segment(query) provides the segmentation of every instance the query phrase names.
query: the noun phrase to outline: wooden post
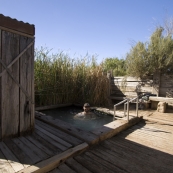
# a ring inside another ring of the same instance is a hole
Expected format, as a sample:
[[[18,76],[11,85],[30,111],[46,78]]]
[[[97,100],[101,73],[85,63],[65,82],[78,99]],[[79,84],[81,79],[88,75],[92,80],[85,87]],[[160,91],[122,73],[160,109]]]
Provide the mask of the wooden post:
[[[19,120],[19,89],[15,82],[13,80],[6,71],[1,78],[2,78],[2,95],[1,99],[2,103],[2,114],[1,118],[2,124],[2,138],[9,136],[17,135],[18,134]],[[19,35],[18,35],[4,31],[2,31],[2,61],[6,64],[8,65],[19,53]],[[19,63],[17,60],[9,69],[13,74],[18,81],[19,81]]]
[[[31,72],[30,70],[31,74],[31,98],[35,103],[35,97],[34,82],[34,44],[31,48],[31,53],[33,57],[32,59],[31,57]],[[31,115],[30,120],[31,118],[30,122],[31,120],[30,125],[30,130],[33,131],[35,126],[35,104],[33,103],[31,103],[30,107],[31,105]]]
[[[2,123],[1,119],[2,115],[2,100],[1,102],[2,94],[2,78],[0,75],[0,141],[2,138]],[[2,30],[0,28],[0,59],[2,59],[2,53],[1,49],[2,45],[2,37],[1,39],[2,34]],[[0,74],[2,71],[2,66],[0,63]]]
[[[32,47],[30,47],[21,57],[19,63],[20,61],[20,83],[28,94],[32,92],[32,71],[31,73],[32,68],[31,63],[32,51]],[[24,132],[30,131],[31,116],[31,106],[32,104],[28,99],[24,93],[20,90],[20,135]],[[32,43],[32,38],[25,37],[21,37],[20,40],[20,53],[31,41]]]

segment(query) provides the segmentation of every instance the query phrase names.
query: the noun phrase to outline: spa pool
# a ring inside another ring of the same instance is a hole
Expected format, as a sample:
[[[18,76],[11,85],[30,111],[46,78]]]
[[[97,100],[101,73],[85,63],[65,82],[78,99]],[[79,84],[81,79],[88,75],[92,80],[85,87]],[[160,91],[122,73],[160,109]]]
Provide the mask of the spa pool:
[[[74,119],[73,117],[78,113],[83,112],[83,109],[81,107],[73,106],[67,106],[69,107],[64,107],[55,109],[40,111],[41,112],[45,114],[54,118],[55,119],[59,119],[68,123],[69,123],[74,126],[83,130],[87,131],[91,131],[100,127],[113,121],[113,116],[100,112],[93,110],[92,111],[96,114],[96,118],[94,119],[84,119],[78,120],[80,119]]]

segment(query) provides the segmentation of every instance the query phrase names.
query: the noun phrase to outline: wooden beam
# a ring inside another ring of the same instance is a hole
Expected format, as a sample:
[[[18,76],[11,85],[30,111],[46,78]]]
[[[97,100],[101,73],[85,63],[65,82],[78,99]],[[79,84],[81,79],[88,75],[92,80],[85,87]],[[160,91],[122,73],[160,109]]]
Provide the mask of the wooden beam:
[[[18,172],[19,173],[24,173],[22,172],[29,173],[45,173],[49,171],[50,171],[58,166],[59,166],[59,164],[63,162],[68,159],[68,158],[80,153],[84,151],[88,148],[88,144],[84,142],[84,143],[81,144],[62,153],[54,156],[48,159],[38,163],[34,165],[24,169]]]
[[[173,104],[173,98],[159,97],[155,97],[151,96],[150,95],[149,100],[154,101],[159,101],[168,103]]]
[[[0,140],[2,140],[2,78],[0,75]],[[2,31],[0,28],[0,59],[2,59]],[[2,71],[2,66],[0,63],[0,74]]]
[[[9,17],[5,16],[1,14],[0,15],[0,27],[1,27],[11,30],[25,34],[31,36],[35,35],[35,26],[28,23],[25,23],[21,21],[19,21],[15,19],[13,19]]]
[[[35,110],[38,111],[45,110],[58,108],[63,107],[74,105],[71,103],[66,103],[68,104],[63,104],[53,105],[40,107],[36,107]]]

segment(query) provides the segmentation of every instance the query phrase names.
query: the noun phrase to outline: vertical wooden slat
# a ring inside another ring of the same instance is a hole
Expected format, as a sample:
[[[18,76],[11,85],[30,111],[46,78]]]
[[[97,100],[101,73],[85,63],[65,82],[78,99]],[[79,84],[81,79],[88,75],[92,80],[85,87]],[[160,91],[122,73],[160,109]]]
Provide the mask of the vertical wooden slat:
[[[31,46],[20,58],[20,83],[25,90],[28,94],[30,96],[31,96],[32,88],[31,89],[32,77],[32,71],[31,73],[32,67],[31,60],[33,57],[32,50]],[[31,120],[30,120],[32,115],[31,106],[31,104],[24,93],[20,89],[20,130],[19,130],[21,135],[22,134],[25,132],[29,132],[31,130],[30,128],[31,124]],[[20,52],[25,49],[28,44],[32,41],[32,38],[24,37],[25,36],[20,36]]]
[[[2,110],[1,112],[2,108],[2,103],[1,105],[2,101],[1,103],[2,93],[1,94],[2,90],[2,80],[1,79],[3,78],[0,77],[0,140],[2,140],[2,121],[1,123],[2,115]],[[2,53],[1,49],[2,45],[2,41],[1,34],[2,36],[2,31],[0,28],[0,59],[2,59]],[[0,74],[2,71],[2,66],[0,62]]]
[[[1,90],[2,94],[1,98],[2,104],[2,118],[1,116],[2,122],[2,138],[5,138],[6,136],[10,136],[18,134],[19,118],[19,88],[13,80],[8,74],[9,73],[5,72],[2,77],[2,86]],[[2,47],[1,45],[2,51],[2,60],[7,66],[19,53],[19,35],[13,34],[6,31],[2,31]],[[18,81],[19,81],[19,60],[12,65],[9,69]]]
[[[31,46],[32,51],[31,62],[31,96],[34,103],[35,101],[35,97],[34,82],[34,43],[32,47]],[[33,131],[34,130],[35,120],[35,104],[32,104],[31,107],[31,130]]]

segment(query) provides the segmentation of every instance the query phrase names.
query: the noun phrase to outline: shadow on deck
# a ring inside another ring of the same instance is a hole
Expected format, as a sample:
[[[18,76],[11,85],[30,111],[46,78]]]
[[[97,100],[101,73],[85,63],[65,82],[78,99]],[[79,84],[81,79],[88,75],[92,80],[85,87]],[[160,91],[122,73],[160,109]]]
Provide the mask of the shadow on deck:
[[[128,129],[109,139],[103,141],[98,145],[77,156],[69,158],[62,164],[58,167],[49,173],[53,173],[57,172],[60,173],[75,172],[79,173],[83,172],[88,173],[94,172],[95,173],[125,173],[127,172],[132,173],[136,172],[147,173],[172,173],[173,167],[173,149],[172,145],[173,139],[173,127],[168,125],[163,126],[157,123],[153,122],[144,121]]]

